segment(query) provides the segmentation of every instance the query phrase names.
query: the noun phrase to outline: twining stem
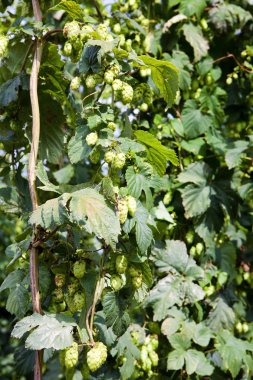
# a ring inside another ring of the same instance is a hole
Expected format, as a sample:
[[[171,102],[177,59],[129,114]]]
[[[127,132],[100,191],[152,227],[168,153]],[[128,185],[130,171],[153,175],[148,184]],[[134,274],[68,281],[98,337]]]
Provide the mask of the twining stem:
[[[29,189],[32,205],[32,209],[35,210],[38,206],[38,201],[36,189],[36,166],[38,153],[40,133],[40,115],[38,95],[38,78],[42,54],[42,42],[38,40],[35,43],[35,48],[32,69],[30,77],[30,95],[32,114],[32,136],[31,149],[29,157],[28,175]],[[39,283],[38,248],[33,247],[33,242],[36,240],[37,230],[36,224],[33,227],[33,240],[30,251],[30,283],[32,298],[33,311],[38,313],[42,312],[41,308],[39,288]],[[42,361],[43,351],[36,351],[35,356],[34,376],[34,380],[42,380]],[[36,21],[42,21],[42,16],[38,0],[32,0],[33,11]]]

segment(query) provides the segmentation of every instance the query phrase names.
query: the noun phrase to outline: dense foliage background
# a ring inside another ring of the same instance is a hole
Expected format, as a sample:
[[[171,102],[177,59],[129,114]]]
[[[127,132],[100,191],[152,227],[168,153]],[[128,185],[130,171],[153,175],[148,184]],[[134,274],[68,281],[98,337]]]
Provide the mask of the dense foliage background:
[[[253,374],[253,345],[252,272],[253,162],[253,42],[252,1],[198,0],[134,0],[109,2],[57,0],[40,2],[42,21],[35,21],[31,2],[1,0],[0,5],[0,227],[1,267],[0,374],[1,380],[33,378],[34,350],[43,356],[43,379],[155,379],[251,379]],[[38,91],[41,127],[36,184],[40,206],[33,212],[28,183],[28,158],[33,142],[29,80],[36,43],[43,44]],[[42,315],[35,313],[30,289],[29,256],[33,248],[39,252],[39,281]]]

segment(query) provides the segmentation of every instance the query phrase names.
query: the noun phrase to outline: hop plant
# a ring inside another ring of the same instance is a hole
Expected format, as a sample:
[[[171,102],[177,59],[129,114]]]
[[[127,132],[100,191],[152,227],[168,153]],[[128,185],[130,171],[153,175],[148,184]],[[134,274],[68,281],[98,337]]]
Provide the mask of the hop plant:
[[[128,85],[130,84],[124,83],[123,82],[122,93],[121,91],[122,99],[123,104],[126,104],[131,102],[133,98],[133,90],[132,86]]]
[[[123,87],[123,82],[119,79],[115,79],[112,84],[113,90],[117,92],[117,91],[121,91]]]
[[[58,273],[60,274],[56,274],[55,277],[55,282],[56,286],[60,288],[64,286],[66,281],[66,277],[65,274]]]
[[[98,137],[97,132],[92,132],[86,136],[86,142],[88,146],[94,146],[96,143],[98,139]]]
[[[110,279],[110,284],[113,290],[118,291],[122,288],[123,284],[123,282],[120,276],[116,275],[112,275]]]
[[[113,162],[113,161],[115,157],[115,153],[112,151],[107,151],[104,156],[104,158],[105,162],[109,163]]]
[[[74,91],[78,90],[81,84],[81,78],[77,76],[78,77],[75,77],[71,80],[70,87],[72,91]]]
[[[87,354],[87,364],[89,368],[92,372],[94,372],[102,366],[105,362],[107,358],[107,347],[101,342],[96,342],[94,346]]]
[[[128,261],[126,257],[123,255],[118,255],[116,259],[116,269],[119,274],[121,274],[125,273],[128,265]]]
[[[114,72],[113,74],[112,70],[107,70],[104,75],[104,81],[108,84],[112,84],[113,80],[114,80]]]
[[[129,215],[133,217],[135,214],[137,208],[137,204],[135,198],[131,196],[129,196],[127,197],[127,201],[128,211]]]
[[[79,279],[83,277],[85,273],[86,269],[86,265],[85,261],[76,261],[73,266],[73,273],[75,277]]]
[[[71,296],[75,294],[79,287],[79,281],[75,278],[71,278],[71,282],[68,286],[68,292],[70,296],[71,294]]]
[[[72,22],[67,22],[64,27],[63,32],[64,36],[68,38],[69,40],[73,40],[73,41],[77,39],[80,34],[80,27],[78,22],[76,21],[70,21]]]
[[[81,40],[84,42],[91,38],[92,37],[92,33],[94,33],[94,31],[91,25],[85,25],[81,28],[80,37],[81,35]]]
[[[119,199],[118,205],[119,215],[119,219],[121,224],[125,223],[126,219],[127,219],[128,211],[127,200],[125,199],[121,199],[120,201]]]
[[[117,153],[115,156],[113,163],[113,168],[118,169],[122,169],[124,167],[126,159],[126,157],[124,153]]]
[[[94,75],[88,75],[86,79],[85,78],[85,83],[88,89],[89,88],[93,88],[95,87],[97,83],[95,78]]]
[[[9,42],[8,38],[4,35],[1,35],[0,33],[0,58],[4,57],[5,56],[7,52],[8,42]]]
[[[66,57],[67,55],[67,57],[71,56],[71,55],[73,51],[72,45],[71,43],[67,41],[64,45],[63,51]]]
[[[132,284],[134,288],[135,289],[139,289],[141,287],[142,283],[142,276],[143,275],[139,276],[132,277]]]
[[[98,33],[102,40],[106,39],[106,38],[108,34],[108,29],[107,25],[103,24],[101,24],[97,27],[96,32]]]
[[[78,344],[75,342],[73,342],[72,346],[68,347],[65,351],[65,360],[64,358],[65,367],[68,369],[72,368],[77,364],[78,360]]]
[[[116,131],[116,124],[113,122],[109,122],[107,126],[108,128],[114,131],[115,129]]]
[[[73,301],[76,311],[77,311],[81,310],[85,304],[85,293],[83,292],[78,292],[74,295],[73,300]]]

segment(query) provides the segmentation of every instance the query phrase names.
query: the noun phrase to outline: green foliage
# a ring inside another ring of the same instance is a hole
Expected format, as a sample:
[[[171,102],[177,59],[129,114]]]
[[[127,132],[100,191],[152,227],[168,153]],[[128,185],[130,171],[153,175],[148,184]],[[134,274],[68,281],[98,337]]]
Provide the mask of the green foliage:
[[[253,6],[250,1],[173,0],[169,1],[133,0],[107,2],[103,1],[41,0],[42,22],[34,21],[32,2],[0,1],[0,230],[0,312],[0,378],[4,380],[29,379],[33,377],[34,351],[43,350],[43,379],[65,378],[71,380],[85,379],[122,380],[204,379],[217,380],[224,378],[250,380],[253,375],[252,249],[253,245],[252,220],[253,195],[252,174],[253,120],[252,115],[253,77],[252,16]],[[38,78],[38,95],[40,114],[40,132],[35,185],[39,206],[33,210],[30,192],[28,158],[33,145],[30,81],[36,43],[39,38],[44,47]],[[34,296],[40,292],[41,314],[36,313]],[[38,254],[38,263],[30,259],[31,249]]]

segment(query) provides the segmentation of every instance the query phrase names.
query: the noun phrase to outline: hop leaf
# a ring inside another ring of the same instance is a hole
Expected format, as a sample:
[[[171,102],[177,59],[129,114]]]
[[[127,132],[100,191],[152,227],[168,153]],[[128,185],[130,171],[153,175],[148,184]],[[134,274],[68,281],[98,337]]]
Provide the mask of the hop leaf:
[[[94,346],[87,354],[87,362],[89,369],[93,372],[94,372],[104,364],[107,358],[107,347],[101,342],[97,342]]]

